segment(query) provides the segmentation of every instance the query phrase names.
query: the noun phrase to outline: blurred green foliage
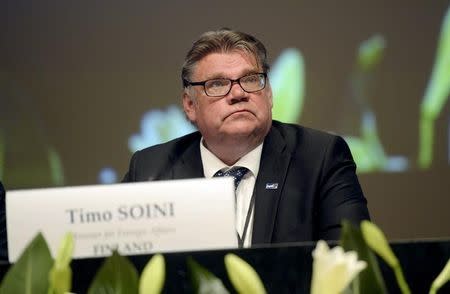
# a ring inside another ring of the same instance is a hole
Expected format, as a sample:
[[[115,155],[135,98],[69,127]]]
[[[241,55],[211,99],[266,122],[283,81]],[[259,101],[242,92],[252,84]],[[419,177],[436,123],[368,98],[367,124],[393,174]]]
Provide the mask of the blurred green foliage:
[[[433,156],[434,130],[434,124],[442,110],[450,95],[450,6],[446,12],[443,22],[437,47],[437,53],[435,59],[433,70],[424,95],[420,110],[419,133],[419,147],[418,164],[420,168],[426,168],[430,166],[432,162]]]

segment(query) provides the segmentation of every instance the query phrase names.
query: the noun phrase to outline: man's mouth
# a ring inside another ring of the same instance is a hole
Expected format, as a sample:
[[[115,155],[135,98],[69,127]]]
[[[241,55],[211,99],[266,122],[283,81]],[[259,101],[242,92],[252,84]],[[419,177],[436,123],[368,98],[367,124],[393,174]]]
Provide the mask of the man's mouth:
[[[252,115],[252,112],[248,110],[244,109],[240,110],[237,110],[232,112],[225,117],[226,118],[230,117],[230,116],[246,113],[251,113]]]

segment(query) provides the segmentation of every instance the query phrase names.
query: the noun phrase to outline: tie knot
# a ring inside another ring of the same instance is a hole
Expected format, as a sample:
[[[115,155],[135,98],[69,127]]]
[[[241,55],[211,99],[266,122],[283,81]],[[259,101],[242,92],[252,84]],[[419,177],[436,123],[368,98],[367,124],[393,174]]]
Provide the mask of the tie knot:
[[[225,171],[220,170],[214,174],[214,177],[225,177],[229,176],[233,177],[234,181],[235,188],[236,190],[238,186],[243,177],[248,171],[248,169],[244,167],[234,167],[230,169],[224,172]]]

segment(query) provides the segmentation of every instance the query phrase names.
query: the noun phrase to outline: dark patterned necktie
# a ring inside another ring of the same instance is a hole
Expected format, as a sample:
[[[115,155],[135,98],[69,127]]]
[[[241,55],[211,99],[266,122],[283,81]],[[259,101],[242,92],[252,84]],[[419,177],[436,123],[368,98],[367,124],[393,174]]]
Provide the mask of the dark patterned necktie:
[[[235,193],[240,182],[244,176],[249,170],[247,168],[243,167],[234,167],[224,172],[220,170],[214,174],[214,177],[225,177],[229,176],[234,178]],[[239,248],[243,248],[244,242],[244,238],[241,238],[241,237],[237,231],[236,231],[238,242],[238,246]],[[235,202],[236,200],[236,192],[235,194]],[[244,232],[247,231],[245,227]],[[244,235],[245,237],[245,232]]]
[[[214,177],[225,177],[229,176],[233,177],[234,181],[235,189],[236,190],[240,182],[244,176],[248,171],[248,169],[244,167],[234,167],[224,172],[221,170],[220,170],[214,174]]]

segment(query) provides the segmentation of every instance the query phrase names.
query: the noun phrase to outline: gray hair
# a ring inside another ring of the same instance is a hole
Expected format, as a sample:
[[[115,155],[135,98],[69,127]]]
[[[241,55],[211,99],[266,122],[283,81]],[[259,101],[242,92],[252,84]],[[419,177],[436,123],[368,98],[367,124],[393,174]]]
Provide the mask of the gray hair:
[[[197,62],[206,56],[212,53],[226,53],[237,50],[246,52],[254,56],[258,64],[266,73],[269,69],[266,50],[265,46],[256,38],[248,34],[224,28],[216,31],[209,31],[202,34],[197,41],[193,43],[192,47],[187,54],[182,68],[181,75],[183,87],[187,87],[186,81],[188,81]]]

